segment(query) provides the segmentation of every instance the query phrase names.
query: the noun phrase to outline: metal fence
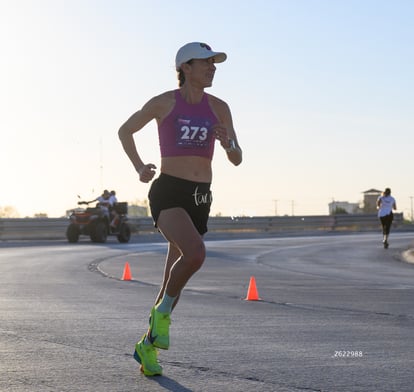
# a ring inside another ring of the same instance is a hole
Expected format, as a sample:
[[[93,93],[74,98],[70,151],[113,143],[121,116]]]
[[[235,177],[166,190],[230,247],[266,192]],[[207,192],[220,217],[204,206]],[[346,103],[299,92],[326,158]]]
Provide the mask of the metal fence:
[[[256,233],[280,233],[311,232],[364,231],[379,230],[379,221],[375,214],[355,214],[354,215],[310,216],[234,217],[210,217],[208,226],[210,232],[245,233],[249,232]],[[64,239],[69,220],[62,218],[25,218],[23,219],[0,219],[0,240],[53,239]],[[156,232],[151,217],[130,218],[129,222],[133,233],[149,233]],[[403,213],[396,213],[394,216],[393,229],[401,229],[414,230],[414,226],[404,222]]]

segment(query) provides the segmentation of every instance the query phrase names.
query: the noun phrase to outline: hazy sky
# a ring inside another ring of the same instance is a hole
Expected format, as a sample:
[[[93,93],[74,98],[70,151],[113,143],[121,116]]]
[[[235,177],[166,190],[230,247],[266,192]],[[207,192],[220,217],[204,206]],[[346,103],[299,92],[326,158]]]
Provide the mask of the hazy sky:
[[[22,217],[45,211],[50,217],[61,216],[77,203],[77,194],[88,200],[97,197],[104,188],[116,189],[119,201],[145,200],[150,186],[140,182],[117,137],[119,126],[154,95],[177,87],[174,59],[177,49],[187,42],[200,41],[228,54],[228,61],[218,65],[213,87],[206,91],[222,98],[230,105],[237,134],[244,153],[244,161],[240,167],[232,167],[218,143],[215,151],[212,214],[237,215],[290,215],[327,214],[331,200],[358,202],[366,189],[391,187],[400,211],[409,217],[413,195],[414,105],[414,0],[212,0],[208,2],[157,0],[0,0],[0,176],[1,180],[0,207],[13,205]],[[144,161],[160,165],[156,125],[153,121],[134,137]]]

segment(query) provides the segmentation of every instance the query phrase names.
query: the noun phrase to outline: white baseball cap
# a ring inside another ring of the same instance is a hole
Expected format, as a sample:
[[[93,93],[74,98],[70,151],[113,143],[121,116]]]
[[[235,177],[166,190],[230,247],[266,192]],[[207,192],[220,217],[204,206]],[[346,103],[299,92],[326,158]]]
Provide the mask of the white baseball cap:
[[[212,51],[211,47],[207,44],[199,42],[193,42],[185,45],[178,50],[176,57],[176,68],[179,72],[181,65],[193,59],[204,59],[214,57],[215,63],[220,63],[225,61],[227,57],[226,53],[222,52],[216,52]]]

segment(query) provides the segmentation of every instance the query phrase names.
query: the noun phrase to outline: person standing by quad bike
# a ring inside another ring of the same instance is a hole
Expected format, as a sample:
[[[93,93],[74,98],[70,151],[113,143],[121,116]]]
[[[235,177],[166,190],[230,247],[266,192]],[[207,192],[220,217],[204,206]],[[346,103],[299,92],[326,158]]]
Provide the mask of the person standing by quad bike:
[[[118,202],[115,190],[111,190],[109,199],[111,204],[110,212],[111,214],[112,220],[110,225],[112,230],[116,229],[117,225],[119,222],[119,216],[117,210],[116,205]]]

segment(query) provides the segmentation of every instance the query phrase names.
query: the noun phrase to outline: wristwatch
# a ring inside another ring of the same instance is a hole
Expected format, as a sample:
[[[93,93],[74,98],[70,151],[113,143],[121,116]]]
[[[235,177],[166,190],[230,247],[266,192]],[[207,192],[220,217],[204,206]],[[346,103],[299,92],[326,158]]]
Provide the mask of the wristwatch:
[[[229,142],[230,146],[224,150],[227,152],[231,152],[235,150],[236,150],[236,146],[235,141],[234,139],[229,139]]]

